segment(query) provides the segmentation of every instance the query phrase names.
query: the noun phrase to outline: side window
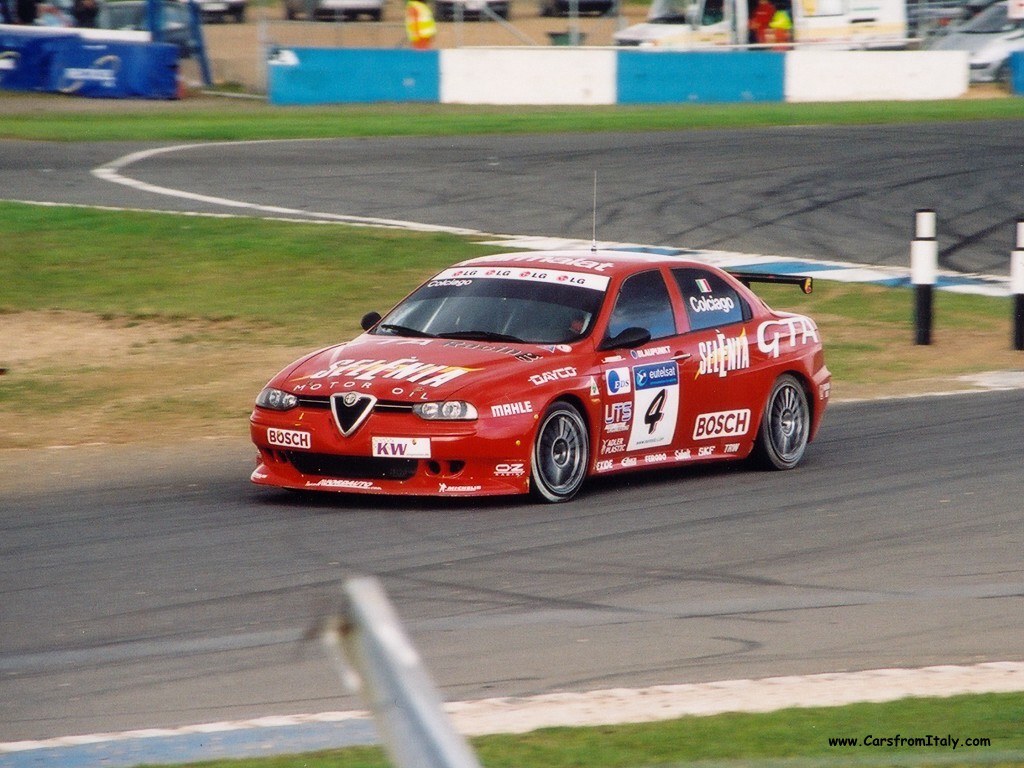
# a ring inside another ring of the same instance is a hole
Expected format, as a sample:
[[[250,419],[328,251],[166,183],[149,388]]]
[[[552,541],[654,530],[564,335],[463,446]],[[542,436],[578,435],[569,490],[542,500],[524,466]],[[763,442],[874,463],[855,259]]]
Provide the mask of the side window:
[[[621,285],[608,326],[607,335],[613,337],[629,327],[640,327],[649,331],[653,339],[675,335],[676,329],[675,320],[668,291],[660,272],[655,270],[632,275]]]
[[[685,268],[671,270],[683,297],[691,331],[719,327],[748,320],[752,315],[749,306],[733,287],[719,276],[707,270]]]

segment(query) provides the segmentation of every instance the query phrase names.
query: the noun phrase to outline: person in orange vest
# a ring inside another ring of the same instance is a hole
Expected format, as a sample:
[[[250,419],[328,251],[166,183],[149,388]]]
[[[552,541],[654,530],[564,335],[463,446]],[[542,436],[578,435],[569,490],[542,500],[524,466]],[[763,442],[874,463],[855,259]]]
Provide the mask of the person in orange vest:
[[[429,49],[436,32],[436,25],[429,6],[421,0],[408,0],[406,7],[406,30],[411,46],[415,49]]]
[[[750,32],[749,39],[749,43],[765,43],[765,33],[776,13],[776,7],[768,0],[760,0],[749,20],[749,28]]]

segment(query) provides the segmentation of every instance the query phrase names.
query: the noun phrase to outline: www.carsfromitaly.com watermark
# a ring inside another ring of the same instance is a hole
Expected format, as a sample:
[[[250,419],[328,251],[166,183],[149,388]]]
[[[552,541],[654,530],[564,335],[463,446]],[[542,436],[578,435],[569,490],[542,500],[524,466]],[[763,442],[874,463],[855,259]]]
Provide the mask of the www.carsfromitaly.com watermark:
[[[958,748],[988,747],[992,746],[991,739],[986,737],[957,737],[950,734],[943,736],[930,734],[921,736],[904,736],[900,734],[889,736],[880,736],[871,734],[861,737],[828,737],[828,743],[830,747],[878,747],[901,748],[942,748],[954,750]]]

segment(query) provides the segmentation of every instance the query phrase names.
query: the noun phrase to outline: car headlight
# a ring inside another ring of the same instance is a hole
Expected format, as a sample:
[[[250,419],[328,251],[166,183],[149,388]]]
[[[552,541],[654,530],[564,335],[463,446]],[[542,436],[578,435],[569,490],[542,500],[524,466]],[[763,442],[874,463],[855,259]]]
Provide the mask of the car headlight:
[[[298,404],[298,396],[272,387],[266,387],[259,394],[256,399],[256,405],[260,407],[272,410],[283,411],[296,407]]]
[[[470,403],[463,401],[444,401],[442,402],[432,402],[418,403],[413,406],[413,412],[418,416],[426,420],[465,421],[476,420],[478,416],[475,407]]]

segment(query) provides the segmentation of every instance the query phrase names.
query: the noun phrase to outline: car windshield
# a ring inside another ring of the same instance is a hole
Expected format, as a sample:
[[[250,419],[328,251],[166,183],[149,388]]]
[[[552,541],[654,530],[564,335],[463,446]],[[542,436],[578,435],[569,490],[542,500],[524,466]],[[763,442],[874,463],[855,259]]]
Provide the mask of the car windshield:
[[[374,334],[422,337],[437,337],[542,344],[568,343],[586,336],[590,331],[605,294],[607,279],[581,275],[575,277],[582,285],[567,285],[553,272],[538,272],[536,278],[494,276],[493,273],[521,273],[519,269],[488,268],[475,270],[453,269],[443,272],[422,286],[390,312],[374,329]]]
[[[1018,20],[1012,20],[1008,18],[1007,4],[1000,3],[987,9],[963,25],[959,31],[972,34],[995,34],[1009,32],[1015,29],[1024,29],[1024,19]]]
[[[647,21],[655,23],[686,23],[688,10],[694,5],[693,0],[653,0],[647,16]]]

